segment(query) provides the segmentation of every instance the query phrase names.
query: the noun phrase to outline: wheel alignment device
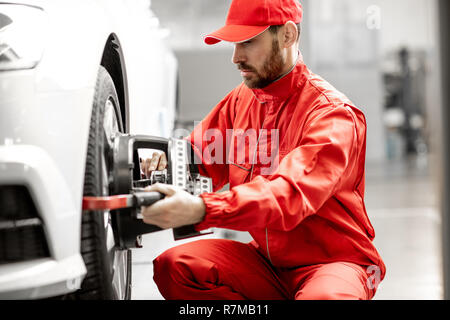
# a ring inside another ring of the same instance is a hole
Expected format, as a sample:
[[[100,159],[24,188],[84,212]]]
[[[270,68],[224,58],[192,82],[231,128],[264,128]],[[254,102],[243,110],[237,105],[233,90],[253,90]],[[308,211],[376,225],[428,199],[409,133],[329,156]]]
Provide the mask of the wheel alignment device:
[[[113,177],[110,187],[110,197],[83,197],[82,207],[84,211],[94,211],[102,213],[106,210],[111,210],[111,218],[116,241],[122,249],[141,247],[141,235],[163,230],[157,226],[145,224],[140,211],[142,206],[149,206],[164,198],[164,195],[158,192],[146,192],[144,188],[158,182],[177,186],[196,196],[205,192],[212,192],[212,183],[211,179],[200,175],[194,161],[194,154],[191,146],[187,141],[173,138],[167,139],[149,136],[122,134],[118,134],[114,139],[114,149],[108,160],[112,165],[112,171],[109,175]],[[150,179],[142,179],[138,149],[149,149],[162,151],[167,154],[168,162],[167,170],[159,171],[153,171]],[[207,232],[200,233],[195,230],[193,224],[173,229],[174,240],[179,240],[211,233]]]

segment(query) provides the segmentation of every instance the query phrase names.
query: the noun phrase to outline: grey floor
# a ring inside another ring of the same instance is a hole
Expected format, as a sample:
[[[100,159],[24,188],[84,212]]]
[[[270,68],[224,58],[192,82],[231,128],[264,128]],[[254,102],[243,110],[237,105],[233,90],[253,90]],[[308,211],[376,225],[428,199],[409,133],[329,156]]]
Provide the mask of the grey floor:
[[[437,207],[437,190],[430,173],[429,165],[426,158],[414,158],[406,160],[367,164],[366,183],[366,204],[369,216],[376,232],[375,244],[383,258],[387,267],[387,274],[379,289],[375,299],[391,300],[434,300],[443,298],[440,244],[440,216]],[[132,299],[163,299],[152,279],[153,275],[152,260],[161,253],[173,246],[184,242],[173,242],[171,230],[144,236],[143,240],[144,248],[134,250],[133,255]],[[239,241],[249,241],[248,235],[243,233],[231,234]],[[217,230],[216,234],[206,237],[224,237],[224,230]]]

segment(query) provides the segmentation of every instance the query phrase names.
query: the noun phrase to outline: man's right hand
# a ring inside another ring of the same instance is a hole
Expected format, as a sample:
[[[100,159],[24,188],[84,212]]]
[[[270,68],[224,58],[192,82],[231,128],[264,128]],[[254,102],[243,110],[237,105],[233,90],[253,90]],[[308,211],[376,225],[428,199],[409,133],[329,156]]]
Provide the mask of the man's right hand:
[[[167,159],[165,153],[160,153],[154,152],[151,159],[146,159],[144,160],[140,159],[141,161],[140,163],[142,172],[144,176],[148,179],[151,175],[151,172],[156,170],[160,171],[166,169],[167,167]]]

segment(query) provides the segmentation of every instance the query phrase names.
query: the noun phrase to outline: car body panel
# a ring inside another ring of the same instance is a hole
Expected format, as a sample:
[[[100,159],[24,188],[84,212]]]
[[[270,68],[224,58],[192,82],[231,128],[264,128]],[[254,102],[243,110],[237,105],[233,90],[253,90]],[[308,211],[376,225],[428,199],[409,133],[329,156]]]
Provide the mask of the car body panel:
[[[172,132],[175,114],[175,100],[177,65],[174,55],[161,39],[164,34],[157,19],[148,8],[149,0],[92,0],[88,1],[62,0],[8,1],[7,2],[32,5],[43,9],[47,18],[43,38],[45,50],[42,59],[34,69],[0,72],[0,185],[18,184],[27,186],[43,221],[52,258],[56,264],[66,261],[79,261],[81,211],[86,155],[91,113],[97,75],[107,40],[112,33],[119,39],[125,62],[128,91],[130,133],[169,137]],[[48,280],[38,285],[32,281],[29,286],[23,285],[28,276],[24,270],[16,274],[17,291],[13,289],[7,275],[14,269],[9,265],[0,265],[0,299],[9,293],[16,298],[34,298],[48,296],[53,284],[55,292],[61,294],[61,273],[45,274],[60,267],[40,267],[41,261],[23,263],[32,273],[35,268],[46,270],[41,277]],[[70,273],[76,277],[86,272],[84,264],[76,263]],[[67,287],[67,292],[75,290]]]

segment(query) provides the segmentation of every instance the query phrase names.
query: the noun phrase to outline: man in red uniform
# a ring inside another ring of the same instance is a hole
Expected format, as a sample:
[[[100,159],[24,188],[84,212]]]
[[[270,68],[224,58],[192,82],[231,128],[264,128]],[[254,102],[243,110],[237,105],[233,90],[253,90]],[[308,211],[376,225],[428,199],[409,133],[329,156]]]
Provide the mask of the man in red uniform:
[[[205,38],[207,45],[226,40],[234,44],[233,62],[241,72],[244,81],[224,98],[194,130],[189,138],[195,151],[202,161],[199,167],[200,173],[212,178],[215,192],[230,183],[230,191],[204,194],[198,198],[169,185],[154,185],[149,189],[167,194],[165,199],[143,210],[144,222],[166,228],[195,224],[198,231],[214,227],[250,232],[254,240],[248,244],[227,240],[201,240],[172,248],[154,260],[154,278],[162,295],[167,299],[371,299],[385,274],[385,266],[373,244],[374,232],[364,206],[366,131],[364,114],[342,94],[306,67],[298,50],[302,6],[295,0],[232,0],[225,26]],[[148,171],[156,169],[158,165],[158,158],[144,169]],[[228,146],[223,151],[217,146]]]

